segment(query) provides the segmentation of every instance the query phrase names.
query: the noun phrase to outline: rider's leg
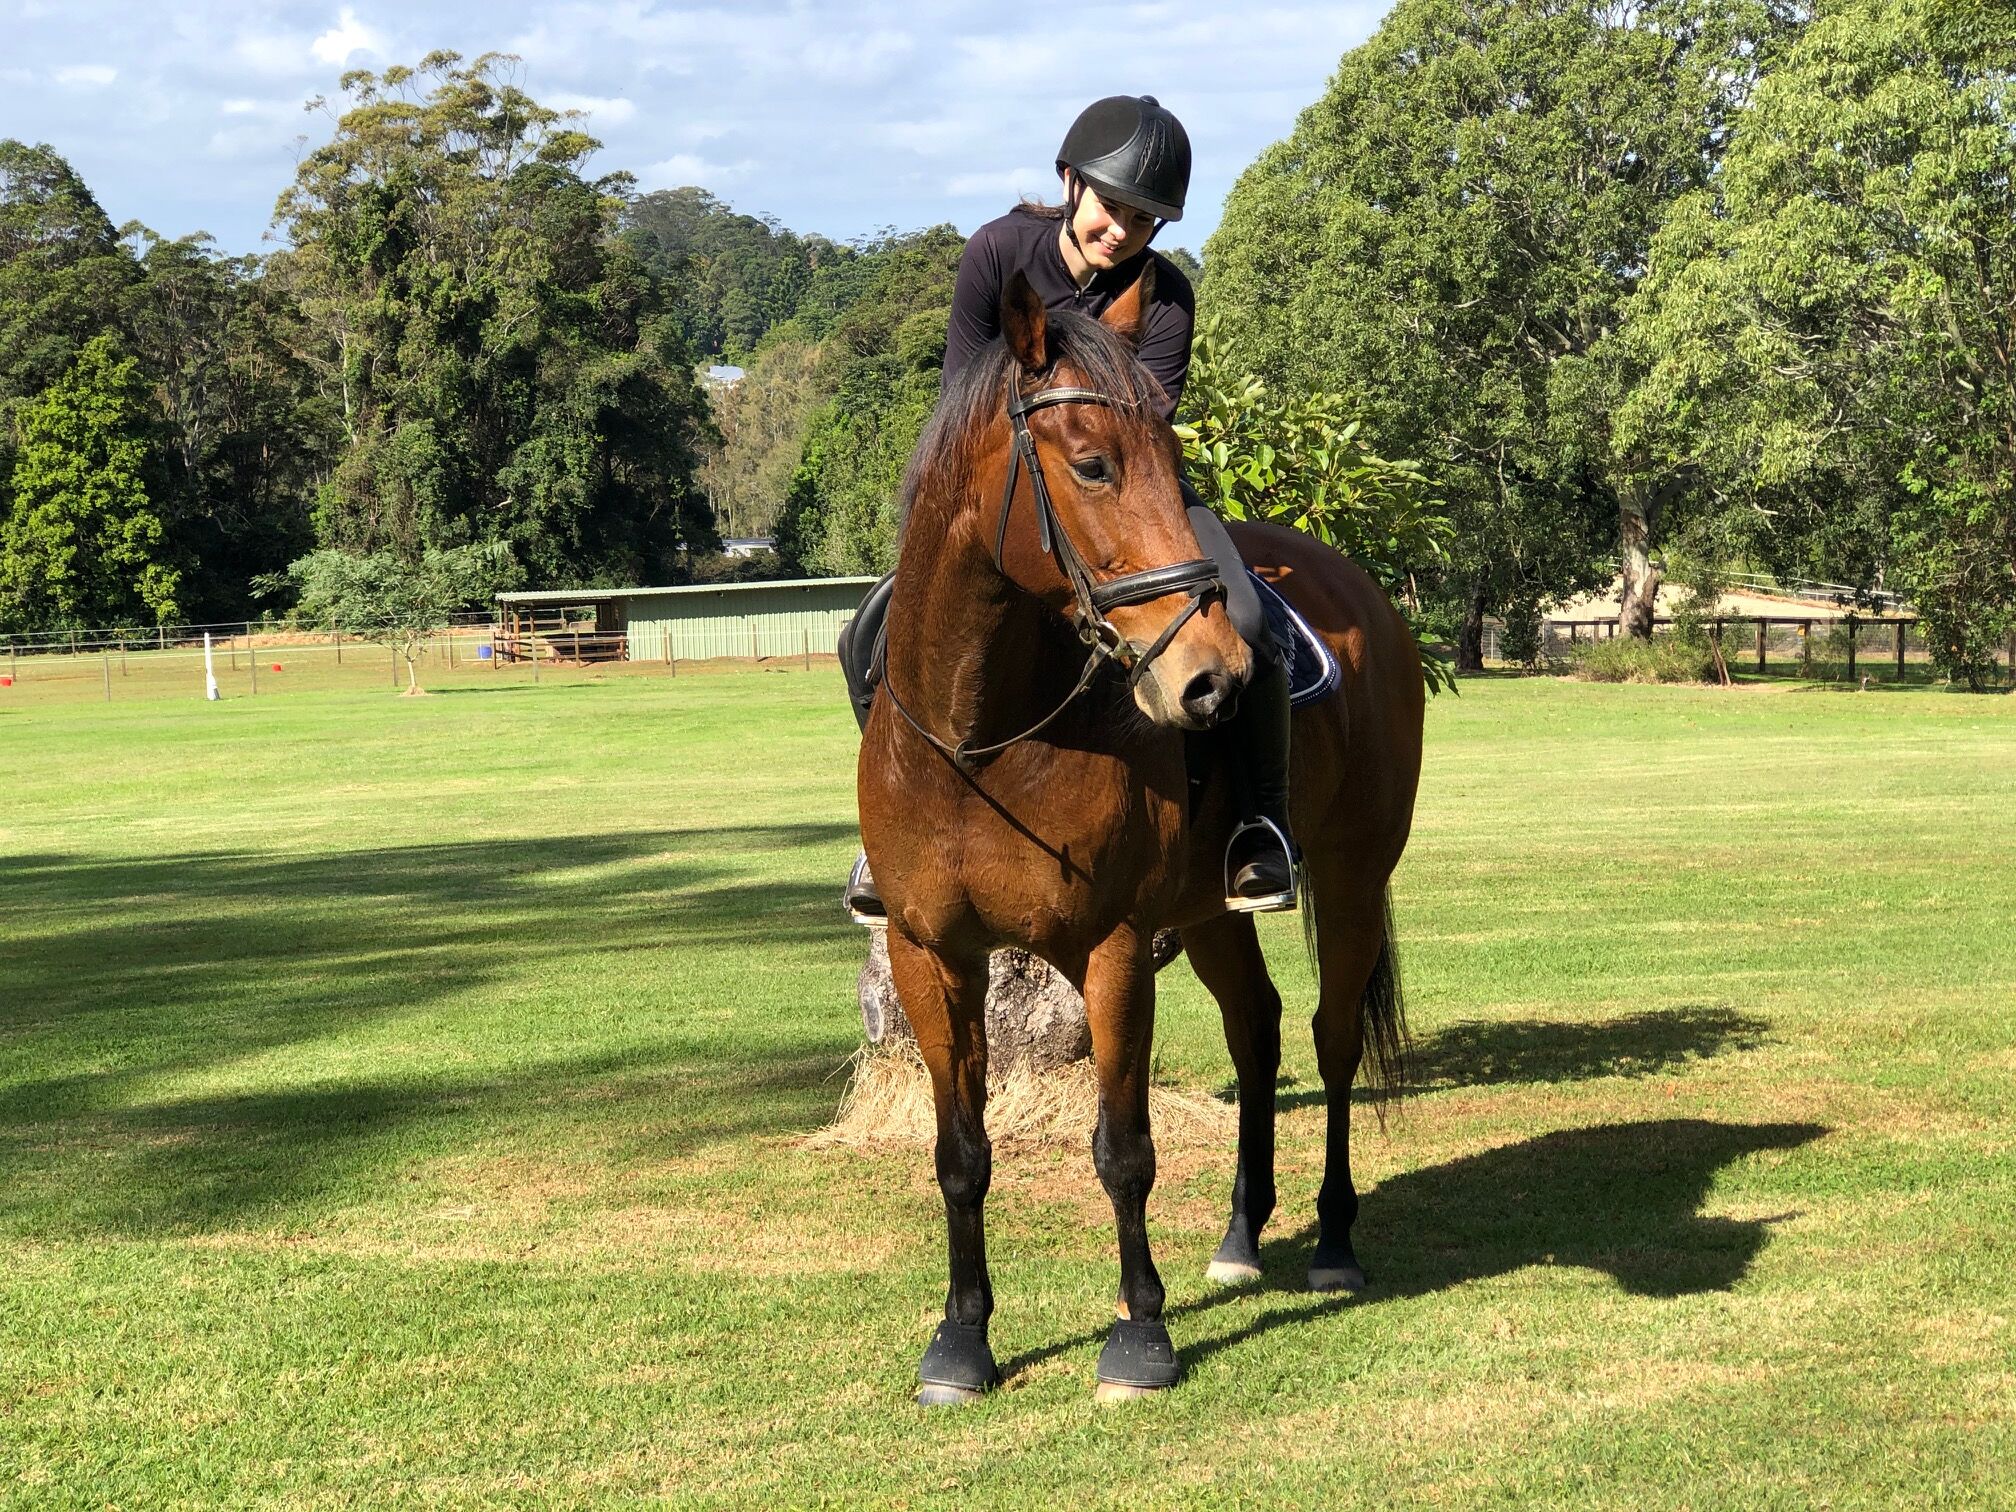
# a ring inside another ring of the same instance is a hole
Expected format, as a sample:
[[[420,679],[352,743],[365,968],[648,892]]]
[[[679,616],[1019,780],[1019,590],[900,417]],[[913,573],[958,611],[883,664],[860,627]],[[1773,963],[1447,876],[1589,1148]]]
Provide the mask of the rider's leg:
[[[875,692],[877,649],[882,639],[894,578],[893,572],[875,585],[865,597],[854,618],[841,630],[837,650],[850,700],[858,724],[864,732]],[[858,856],[843,892],[843,902],[857,922],[870,925],[886,922],[886,912],[863,853]]]
[[[1201,546],[1215,561],[1227,586],[1227,617],[1254,653],[1254,673],[1240,700],[1239,711],[1226,727],[1232,747],[1241,798],[1242,824],[1235,830],[1226,858],[1227,906],[1247,912],[1294,908],[1297,877],[1289,818],[1290,705],[1287,669],[1266,625],[1264,611],[1224,523],[1185,486],[1190,519]]]

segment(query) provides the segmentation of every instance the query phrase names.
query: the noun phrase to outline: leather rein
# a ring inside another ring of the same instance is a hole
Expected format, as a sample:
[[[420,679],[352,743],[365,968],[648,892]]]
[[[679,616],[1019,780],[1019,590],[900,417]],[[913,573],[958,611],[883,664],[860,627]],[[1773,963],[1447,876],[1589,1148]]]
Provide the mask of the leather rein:
[[[1074,594],[1074,625],[1089,654],[1076,682],[1064,699],[1038,722],[1005,740],[974,748],[966,739],[950,744],[925,727],[900,699],[885,669],[883,685],[898,713],[916,732],[970,776],[983,761],[1043,731],[1085,692],[1108,661],[1128,668],[1127,686],[1131,691],[1184,625],[1215,597],[1222,603],[1226,590],[1216,563],[1207,557],[1175,563],[1103,580],[1097,580],[1056,513],[1026,416],[1052,405],[1079,403],[1118,407],[1114,398],[1089,388],[1057,387],[1026,395],[1017,388],[1006,403],[1013,434],[1012,452],[995,535],[993,554],[996,567],[1002,571],[1006,539],[1022,469],[1027,469],[1035,511],[1038,542],[1044,554],[1054,554]],[[1189,600],[1145,651],[1136,654],[1107,616],[1109,610],[1183,592]]]

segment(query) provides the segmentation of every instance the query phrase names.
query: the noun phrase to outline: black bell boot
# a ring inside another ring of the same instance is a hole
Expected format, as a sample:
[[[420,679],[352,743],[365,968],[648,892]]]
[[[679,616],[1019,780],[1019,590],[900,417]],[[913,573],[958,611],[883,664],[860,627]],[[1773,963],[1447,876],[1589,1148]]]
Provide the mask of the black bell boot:
[[[1240,711],[1228,727],[1244,801],[1244,817],[1228,844],[1225,868],[1226,907],[1233,912],[1289,911],[1297,907],[1298,864],[1289,828],[1291,718],[1288,675],[1281,659],[1267,658],[1242,696]]]

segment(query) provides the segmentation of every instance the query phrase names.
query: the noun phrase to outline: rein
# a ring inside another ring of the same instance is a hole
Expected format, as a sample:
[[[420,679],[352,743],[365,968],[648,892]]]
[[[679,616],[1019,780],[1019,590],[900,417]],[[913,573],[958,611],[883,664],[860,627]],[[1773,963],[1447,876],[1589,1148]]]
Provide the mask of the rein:
[[[1056,387],[1028,395],[1012,390],[1006,407],[1013,431],[1011,458],[996,530],[993,561],[1005,575],[1004,550],[1021,470],[1027,467],[1035,509],[1038,543],[1044,554],[1054,554],[1074,594],[1074,625],[1089,654],[1072,691],[1042,719],[1008,739],[976,748],[964,740],[950,744],[925,727],[900,699],[885,671],[883,686],[899,714],[921,736],[969,776],[985,760],[1043,731],[1083,694],[1109,660],[1128,669],[1127,686],[1131,691],[1184,625],[1216,596],[1222,603],[1226,589],[1216,564],[1208,557],[1170,564],[1099,581],[1057,516],[1026,416],[1054,404],[1083,403],[1117,408],[1114,398],[1090,388]],[[1146,650],[1136,655],[1106,616],[1109,610],[1184,591],[1189,600]]]

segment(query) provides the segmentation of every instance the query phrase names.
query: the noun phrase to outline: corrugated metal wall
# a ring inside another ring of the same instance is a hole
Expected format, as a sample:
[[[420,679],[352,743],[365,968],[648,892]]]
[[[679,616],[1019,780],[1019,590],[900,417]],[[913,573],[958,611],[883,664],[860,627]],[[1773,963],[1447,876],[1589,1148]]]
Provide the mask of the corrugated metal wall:
[[[867,590],[864,585],[814,581],[753,589],[638,596],[626,600],[630,658],[634,661],[728,657],[784,657],[836,651],[839,631],[852,618]]]

